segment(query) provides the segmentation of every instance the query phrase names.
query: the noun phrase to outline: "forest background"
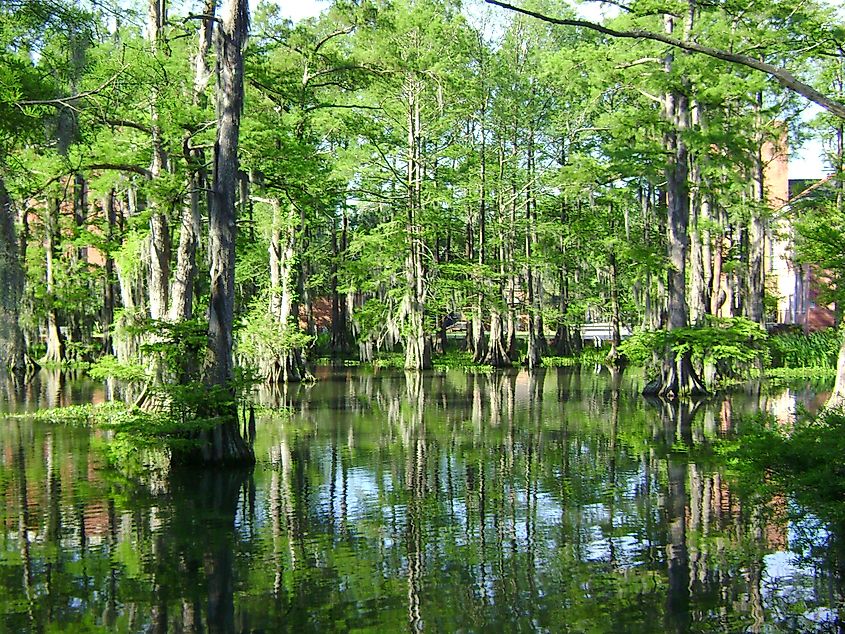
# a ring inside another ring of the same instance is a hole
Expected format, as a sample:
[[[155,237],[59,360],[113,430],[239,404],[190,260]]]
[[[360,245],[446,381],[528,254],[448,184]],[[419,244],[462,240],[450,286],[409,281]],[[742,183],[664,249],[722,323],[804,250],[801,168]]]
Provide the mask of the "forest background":
[[[147,385],[200,385],[230,402],[239,366],[275,383],[311,378],[308,363],[321,356],[369,362],[400,349],[404,368],[422,371],[453,346],[447,333],[456,321],[467,324],[461,343],[475,365],[540,367],[546,358],[572,358],[581,353],[580,325],[594,320],[611,323],[610,365],[637,360],[652,366],[647,392],[670,397],[713,390],[718,381],[767,364],[764,326],[774,298],[766,282],[766,242],[785,215],[799,229],[798,252],[828,275],[824,298],[841,311],[843,203],[843,28],[834,6],[803,2],[621,2],[608,26],[658,37],[621,38],[582,23],[565,3],[539,2],[519,6],[572,23],[560,25],[492,7],[472,13],[450,1],[336,2],[319,15],[293,25],[274,4],[257,4],[251,16],[244,0],[181,4],[160,0],[123,6],[38,1],[5,3],[0,11],[0,259],[0,362],[22,376],[37,365],[97,364],[101,372],[140,376]],[[795,146],[809,133],[801,94],[824,108],[810,125],[823,142],[834,174],[822,196],[787,211],[770,207],[765,178],[766,147]],[[220,436],[218,407],[201,458],[247,455],[234,423]],[[726,54],[691,54],[675,41]],[[626,324],[641,334],[622,345],[621,330]],[[839,379],[830,404],[841,403],[845,383]],[[153,391],[145,389],[137,402],[150,407]]]

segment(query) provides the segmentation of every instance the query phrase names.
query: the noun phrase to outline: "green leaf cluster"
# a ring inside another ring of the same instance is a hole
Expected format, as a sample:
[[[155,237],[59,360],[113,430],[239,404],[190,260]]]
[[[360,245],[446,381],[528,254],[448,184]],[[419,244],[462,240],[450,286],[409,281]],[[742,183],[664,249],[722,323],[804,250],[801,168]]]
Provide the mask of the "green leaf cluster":
[[[661,355],[666,348],[670,349],[677,359],[689,355],[695,365],[701,368],[707,364],[715,365],[720,377],[727,378],[747,374],[753,364],[767,359],[767,350],[764,344],[768,336],[762,326],[745,318],[720,318],[708,317],[702,325],[668,331],[638,331],[620,345],[620,352],[634,365],[647,365],[655,354]]]

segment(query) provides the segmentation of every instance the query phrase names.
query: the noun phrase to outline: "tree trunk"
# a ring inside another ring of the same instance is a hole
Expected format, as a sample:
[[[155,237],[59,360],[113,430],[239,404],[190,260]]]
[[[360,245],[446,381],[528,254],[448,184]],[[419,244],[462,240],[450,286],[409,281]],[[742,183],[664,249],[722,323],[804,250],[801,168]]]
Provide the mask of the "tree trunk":
[[[150,318],[157,320],[166,319],[168,314],[169,284],[169,272],[171,249],[169,223],[157,200],[153,199],[149,202],[151,209],[150,224],[148,286]],[[159,121],[158,104],[158,90],[153,88],[151,99],[152,159],[150,169],[150,174],[153,181],[159,178],[166,165],[166,158]],[[153,55],[157,53],[161,44],[162,30],[166,21],[166,2],[162,0],[149,0],[148,9],[148,34]]]
[[[252,464],[255,460],[253,449],[241,435],[231,382],[233,375],[233,340],[236,218],[235,205],[237,190],[239,127],[243,101],[243,51],[248,31],[248,8],[246,0],[225,0],[217,33],[217,89],[216,100],[217,132],[214,156],[213,195],[209,218],[210,292],[209,313],[209,357],[204,379],[211,387],[229,393],[229,397],[212,403],[210,414],[220,417],[222,421],[211,430],[201,432],[197,450],[188,450],[173,457],[179,462],[197,462],[209,464]]]
[[[510,367],[512,358],[507,347],[502,313],[497,302],[490,306],[490,330],[487,353],[483,362],[495,368]],[[499,267],[498,297],[502,297],[504,293],[503,281],[505,277],[504,250],[504,235],[500,230]],[[511,319],[511,312],[508,310],[508,318]]]
[[[288,329],[298,329],[296,293],[294,289],[297,283],[295,258],[296,254],[296,212],[292,211],[283,217],[279,200],[274,198],[271,203],[273,210],[273,222],[270,245],[270,276],[271,288],[269,309],[271,314],[275,319],[281,332],[285,333]],[[266,380],[272,383],[289,383],[311,378],[307,371],[300,348],[287,348],[280,351],[267,351],[266,357],[258,360]]]
[[[196,271],[196,252],[198,247],[201,227],[200,208],[200,182],[199,175],[195,173],[190,180],[190,204],[183,207],[179,240],[177,251],[176,264],[171,285],[171,298],[169,318],[173,322],[191,319],[193,315],[193,290]]]
[[[488,353],[488,343],[484,320],[484,296],[482,275],[483,267],[485,263],[486,220],[484,161],[482,156],[480,195],[478,218],[478,245],[476,250],[478,270],[475,281],[478,288],[476,295],[475,313],[471,322],[472,331],[471,335],[472,339],[473,363],[483,363]],[[482,153],[484,147],[482,142]]]
[[[664,95],[664,115],[670,126],[664,136],[664,147],[667,155],[666,176],[666,197],[668,217],[667,228],[667,246],[669,266],[667,277],[668,317],[667,328],[670,332],[687,327],[689,323],[686,299],[685,276],[688,241],[689,206],[688,171],[688,151],[682,134],[688,126],[689,119],[688,98],[683,92],[673,91]],[[643,394],[667,397],[676,397],[689,394],[703,394],[707,391],[693,368],[690,353],[683,354],[678,359],[668,344],[663,354],[659,376],[644,387]],[[674,17],[665,16],[666,32],[673,32]],[[666,71],[671,71],[674,57],[669,53],[666,60]]]
[[[845,340],[844,338],[839,351],[837,362],[837,366],[835,384],[828,400],[825,405],[826,408],[835,409],[845,409]]]
[[[342,214],[340,240],[338,245],[337,228],[334,222],[332,228],[332,246],[331,279],[332,309],[331,340],[331,347],[334,355],[343,355],[349,353],[352,341],[349,327],[348,308],[345,294],[341,294],[338,287],[339,283],[339,262],[346,256],[348,236],[348,221],[347,212],[344,207]]]
[[[691,267],[690,276],[691,285],[690,292],[690,316],[692,323],[700,323],[709,308],[707,300],[705,273],[705,253],[703,232],[702,228],[704,217],[703,209],[705,205],[706,195],[702,182],[701,167],[697,156],[691,156],[690,161],[692,165],[691,174],[692,189],[691,194],[691,223],[690,240],[691,244],[690,263]],[[693,111],[694,124],[696,123],[698,107],[694,106]]]
[[[165,319],[167,315],[169,288],[170,239],[169,225],[166,215],[154,210],[150,218],[148,288],[150,317],[156,320]]]
[[[526,216],[525,251],[526,263],[526,295],[528,307],[528,344],[526,362],[529,369],[534,369],[542,366],[542,356],[546,353],[547,345],[544,333],[541,299],[542,287],[542,280],[540,271],[534,261],[534,252],[538,243],[536,202],[533,182],[535,176],[534,137],[533,127],[529,133],[527,145],[527,159]]]
[[[19,248],[16,236],[14,222],[15,217],[12,202],[6,189],[4,181],[0,175],[0,369],[7,369],[20,378],[24,373],[26,365],[24,342],[19,322],[19,307],[23,297],[24,275],[21,262],[18,258]]]
[[[423,261],[423,238],[419,215],[421,211],[422,195],[422,153],[420,98],[420,83],[416,77],[408,77],[408,191],[406,232],[408,243],[408,253],[405,261],[406,291],[404,310],[406,317],[405,352],[405,370],[423,370],[432,368],[430,343],[425,330],[425,306],[427,291],[426,273]]]
[[[716,237],[715,246],[713,253],[712,275],[710,289],[710,315],[719,316],[722,307],[726,299],[726,294],[723,288],[722,275],[723,277],[723,262],[725,243],[724,229],[720,229]],[[719,217],[723,216],[720,212]]]
[[[763,134],[758,131],[754,160],[752,185],[753,191],[751,213],[747,236],[748,240],[748,277],[746,305],[746,318],[763,325],[765,321],[764,294],[765,290],[765,268],[764,264],[765,242],[765,214],[764,207],[766,203],[764,175],[764,168],[762,156]],[[762,93],[758,93],[755,108],[758,130],[762,124],[760,120],[760,111],[762,107]]]
[[[566,316],[568,309],[568,290],[566,264],[564,259],[566,248],[563,232],[558,239],[558,255],[561,259],[557,267],[558,307],[558,320],[555,334],[550,345],[556,355],[561,356],[569,356],[573,354],[570,328],[566,321]],[[560,229],[562,232],[567,222],[566,201],[561,197],[560,210]],[[566,163],[565,156],[562,148],[560,162],[562,168]]]
[[[63,363],[65,356],[65,341],[60,329],[58,312],[55,306],[56,302],[54,276],[55,243],[58,230],[60,203],[59,199],[55,198],[48,203],[45,215],[45,270],[47,301],[47,328],[46,353],[39,363],[55,365]]]
[[[553,338],[550,343],[550,347],[557,356],[570,356],[574,353],[572,342],[572,335],[570,327],[566,322],[566,315],[568,308],[568,286],[564,267],[561,265],[558,274],[558,311],[559,315],[555,333]]]
[[[469,253],[470,257],[475,254],[478,267],[476,282],[478,288],[476,298],[476,309],[472,324],[472,340],[473,362],[482,363],[488,354],[488,345],[484,321],[484,296],[482,276],[484,271],[486,243],[486,124],[487,98],[486,88],[482,87],[482,101],[480,111],[479,189],[478,220],[478,245],[475,253]],[[481,62],[481,70],[484,71],[483,56]],[[468,239],[471,237],[468,231]]]
[[[516,271],[509,271],[505,298],[507,309],[505,339],[504,343],[508,358],[514,359],[518,357],[517,339],[518,321],[516,310],[516,289],[518,284]],[[516,213],[517,197],[515,183],[511,183],[511,190],[512,202],[510,210],[510,223],[508,231],[508,240],[504,242],[500,259],[501,263],[510,262],[513,268],[513,258],[516,252]]]
[[[497,250],[499,275],[495,287],[495,300],[490,307],[490,330],[487,349],[484,363],[496,368],[507,367],[511,366],[511,359],[506,344],[502,311],[500,304],[506,297],[505,281],[506,275],[505,262],[507,234],[504,228],[505,224],[505,210],[506,204],[503,192],[501,187],[497,187],[498,192],[496,207],[497,214],[494,226],[497,232],[498,244]],[[499,157],[498,182],[500,186],[504,184],[504,149],[499,147]]]
[[[193,317],[193,289],[196,272],[196,252],[199,244],[201,228],[201,209],[202,192],[205,187],[205,179],[203,173],[203,154],[201,150],[192,149],[190,145],[191,137],[187,134],[183,143],[183,154],[191,174],[188,184],[189,188],[189,204],[184,206],[182,211],[179,242],[177,249],[176,267],[171,285],[170,321],[186,320]],[[197,41],[197,48],[192,61],[194,72],[192,91],[192,101],[194,105],[199,106],[205,103],[204,93],[212,74],[208,64],[208,59],[214,30],[217,0],[205,0],[203,13],[204,17],[198,30]]]
[[[108,354],[113,354],[112,335],[112,328],[114,324],[115,298],[115,266],[110,246],[105,253],[103,292],[102,329],[103,335],[103,353]],[[107,225],[107,238],[110,245],[116,240],[116,197],[114,189],[111,189],[103,202],[106,213]]]
[[[617,369],[622,363],[622,357],[620,357],[618,349],[621,343],[620,322],[621,323],[618,287],[618,266],[616,253],[612,251],[609,255],[610,289],[611,303],[611,348],[606,359],[607,364]]]

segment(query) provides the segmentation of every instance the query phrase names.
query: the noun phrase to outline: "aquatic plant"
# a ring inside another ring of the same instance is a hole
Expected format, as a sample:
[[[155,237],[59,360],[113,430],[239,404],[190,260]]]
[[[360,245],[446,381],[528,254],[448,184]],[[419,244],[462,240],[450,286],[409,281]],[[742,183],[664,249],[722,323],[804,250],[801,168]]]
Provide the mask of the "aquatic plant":
[[[842,336],[841,332],[833,328],[806,334],[802,332],[790,332],[769,337],[767,344],[773,367],[794,368],[835,368]]]

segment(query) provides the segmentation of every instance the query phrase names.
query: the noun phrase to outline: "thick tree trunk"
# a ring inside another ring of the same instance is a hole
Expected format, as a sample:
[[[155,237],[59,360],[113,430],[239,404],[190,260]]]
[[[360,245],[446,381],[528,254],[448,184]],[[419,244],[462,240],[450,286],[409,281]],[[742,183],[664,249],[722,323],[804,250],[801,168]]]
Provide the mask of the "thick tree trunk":
[[[169,282],[171,247],[169,224],[166,214],[161,210],[159,202],[153,199],[150,203],[151,211],[148,262],[148,286],[150,318],[157,320],[166,319],[168,314]],[[157,180],[166,166],[166,158],[159,121],[158,102],[158,90],[154,87],[151,98],[152,162],[150,168],[151,179]],[[152,52],[156,55],[161,44],[162,30],[166,21],[166,0],[149,0],[148,9],[148,35]]]
[[[235,207],[237,191],[239,126],[243,100],[243,51],[248,31],[248,8],[246,0],[225,0],[217,33],[217,135],[215,144],[212,205],[209,216],[210,291],[209,314],[209,361],[205,370],[205,381],[213,388],[227,392],[232,391],[235,251],[236,216]],[[201,432],[197,451],[187,451],[175,457],[180,462],[199,462],[209,464],[249,464],[255,461],[253,449],[242,437],[239,427],[236,404],[225,399],[212,404],[213,411],[209,413],[220,417],[223,421],[211,430]]]
[[[691,284],[690,293],[690,316],[692,323],[699,323],[707,312],[709,307],[707,300],[707,286],[705,278],[705,259],[704,236],[702,228],[706,195],[704,191],[698,157],[694,155],[691,159],[692,166],[691,175],[692,188],[691,195],[690,266],[691,264],[690,279]]]
[[[170,287],[169,319],[174,322],[191,319],[193,315],[194,284],[196,275],[196,255],[200,240],[202,192],[206,187],[203,164],[203,152],[192,148],[190,135],[186,135],[183,144],[184,158],[191,172],[188,182],[189,194],[189,203],[183,206],[180,223],[180,231],[176,257],[176,265]],[[192,62],[194,73],[192,92],[193,105],[200,105],[206,102],[204,93],[212,74],[208,64],[208,57],[213,38],[217,0],[206,0],[203,13],[204,17],[198,30],[197,47]]]
[[[670,126],[664,136],[664,147],[667,155],[666,176],[666,197],[668,217],[667,228],[667,245],[669,268],[667,274],[668,319],[667,327],[670,332],[687,327],[689,323],[686,299],[686,260],[688,244],[689,204],[688,173],[688,150],[682,135],[689,122],[688,96],[679,91],[667,93],[664,97],[664,115]],[[690,354],[683,354],[678,360],[668,344],[663,354],[659,376],[644,387],[643,394],[667,397],[676,397],[689,394],[703,394],[707,392],[692,366]],[[674,18],[668,15],[665,19],[667,32],[672,33]],[[673,58],[669,53],[666,62],[667,71],[671,70]]]
[[[169,226],[166,215],[154,210],[150,218],[149,255],[148,285],[150,318],[158,320],[166,318],[169,298],[169,271],[171,247]]]
[[[23,297],[24,277],[22,266],[18,258],[19,252],[14,223],[14,208],[2,177],[0,177],[0,370],[8,369],[18,376],[24,375],[26,364],[24,342],[19,322],[19,307]]]
[[[351,335],[350,331],[346,297],[340,293],[338,286],[339,282],[339,262],[346,256],[348,236],[348,221],[346,208],[342,213],[340,240],[338,245],[337,228],[334,222],[332,228],[332,251],[331,274],[332,315],[331,332],[331,347],[334,355],[343,355],[348,353],[351,349]]]
[[[198,175],[194,175],[190,182],[190,204],[185,206],[182,212],[179,242],[177,249],[176,265],[171,285],[170,320],[175,322],[193,318],[193,290],[196,271],[196,252],[198,247],[201,227],[200,208],[200,181]]]
[[[511,367],[511,360],[503,343],[504,337],[502,316],[497,307],[491,307],[490,312],[490,333],[488,350],[485,358],[484,363],[496,368]]]
[[[507,344],[502,313],[498,305],[493,303],[490,308],[490,331],[487,352],[484,363],[496,368],[507,367],[511,366],[512,360]],[[500,276],[498,291],[500,297],[504,294],[502,281],[505,277],[504,261],[503,257],[504,251],[504,243],[500,240],[500,262],[499,266]],[[512,312],[508,311],[509,319]],[[500,238],[504,237],[500,231]]]
[[[529,369],[541,368],[542,362],[542,356],[546,353],[547,345],[544,333],[541,299],[542,287],[541,273],[534,261],[534,252],[538,243],[536,202],[533,183],[535,177],[534,140],[534,133],[533,128],[529,134],[527,145],[527,161],[526,212],[525,252],[526,262],[525,286],[528,309],[528,341],[526,363]]]
[[[406,292],[403,310],[406,322],[405,335],[405,370],[425,370],[432,368],[430,342],[425,329],[425,307],[428,283],[423,258],[423,238],[419,215],[422,210],[422,144],[420,98],[420,80],[414,77],[408,77],[408,172],[407,176],[408,192],[406,233],[408,244],[408,253],[405,260]]]

